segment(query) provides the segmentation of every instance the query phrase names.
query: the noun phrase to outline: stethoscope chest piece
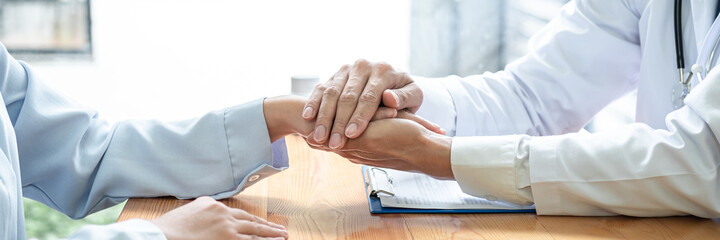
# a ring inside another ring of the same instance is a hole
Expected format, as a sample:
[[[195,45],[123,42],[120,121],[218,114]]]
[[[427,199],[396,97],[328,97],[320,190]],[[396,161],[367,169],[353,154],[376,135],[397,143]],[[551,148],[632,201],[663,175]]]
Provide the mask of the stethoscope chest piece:
[[[676,54],[677,66],[679,74],[679,80],[672,86],[672,103],[674,108],[678,109],[684,106],[684,100],[690,92],[692,87],[692,80],[694,75],[700,83],[709,71],[715,57],[715,52],[720,42],[720,27],[718,27],[720,16],[716,18],[706,38],[703,46],[701,52],[704,52],[698,58],[696,63],[691,67],[691,71],[686,78],[684,72],[684,54],[682,36],[682,24],[681,22],[682,0],[675,0],[674,19],[674,27]],[[713,41],[708,39],[715,39]]]

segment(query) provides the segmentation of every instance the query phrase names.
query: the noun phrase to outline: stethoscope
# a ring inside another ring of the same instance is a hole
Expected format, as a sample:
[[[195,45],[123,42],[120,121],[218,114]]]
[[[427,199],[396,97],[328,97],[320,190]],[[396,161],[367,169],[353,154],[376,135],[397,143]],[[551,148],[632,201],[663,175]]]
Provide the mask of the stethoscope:
[[[672,103],[676,110],[685,105],[683,101],[689,93],[691,89],[691,80],[694,75],[697,77],[699,82],[703,80],[704,76],[709,72],[717,47],[720,42],[720,36],[718,35],[720,30],[717,17],[705,39],[703,47],[696,63],[691,67],[691,71],[687,77],[684,76],[684,55],[681,18],[682,4],[682,0],[675,0],[674,13],[674,29],[676,52],[677,67],[679,72],[679,85],[674,86],[672,92]],[[712,50],[707,54],[706,48],[709,46],[708,37],[715,36],[716,38],[712,46]],[[704,67],[700,63],[705,63]]]

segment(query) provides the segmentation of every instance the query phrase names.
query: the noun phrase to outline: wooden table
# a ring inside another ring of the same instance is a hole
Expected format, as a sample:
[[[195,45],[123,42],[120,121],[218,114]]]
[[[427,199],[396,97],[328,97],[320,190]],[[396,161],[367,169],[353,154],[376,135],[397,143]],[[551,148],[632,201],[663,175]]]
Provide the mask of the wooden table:
[[[334,154],[310,149],[299,136],[288,136],[287,141],[291,168],[264,180],[234,197],[222,201],[227,205],[238,208],[286,226],[292,239],[503,239],[597,239],[601,238],[622,239],[720,239],[720,220],[715,220],[692,217],[644,218],[622,217],[583,217],[537,216],[533,214],[370,214],[359,165],[353,164]],[[122,221],[133,218],[152,219],[190,201],[171,198],[152,198],[148,199],[129,199],[118,220]]]

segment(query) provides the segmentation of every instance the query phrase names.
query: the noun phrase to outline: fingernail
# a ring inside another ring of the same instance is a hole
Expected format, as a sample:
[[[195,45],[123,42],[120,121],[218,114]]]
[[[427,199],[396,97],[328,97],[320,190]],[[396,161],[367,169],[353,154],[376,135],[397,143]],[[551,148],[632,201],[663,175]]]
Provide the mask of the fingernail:
[[[287,231],[285,230],[281,230],[281,232],[285,238],[289,237],[289,235]]]
[[[399,98],[395,92],[393,91],[391,91],[391,93],[393,97],[398,105],[398,106],[400,105]]]
[[[336,133],[332,135],[329,142],[329,147],[333,149],[337,149],[340,146],[341,138],[340,134]]]
[[[325,127],[321,125],[317,127],[314,132],[314,136],[315,141],[319,142],[325,139]]]
[[[303,118],[308,119],[310,118],[313,111],[313,108],[311,107],[306,107],[303,112],[302,115]]]
[[[354,137],[357,132],[358,127],[357,124],[353,123],[351,123],[346,129],[345,135],[348,137]]]

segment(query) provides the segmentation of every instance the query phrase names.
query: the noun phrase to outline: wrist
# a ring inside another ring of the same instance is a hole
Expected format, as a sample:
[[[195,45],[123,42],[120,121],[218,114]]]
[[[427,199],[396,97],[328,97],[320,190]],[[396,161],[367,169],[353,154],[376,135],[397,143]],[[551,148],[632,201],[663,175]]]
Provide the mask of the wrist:
[[[451,154],[452,138],[444,135],[432,133],[428,133],[424,139],[424,144],[419,144],[425,149],[422,151],[415,151],[423,155],[415,157],[426,158],[426,161],[421,162],[429,165],[426,166],[417,166],[419,167],[427,169],[426,174],[430,175],[438,179],[450,180],[454,180],[454,175],[452,171],[451,158]]]
[[[289,134],[298,133],[302,135],[307,135],[312,129],[312,123],[301,118],[302,109],[305,103],[305,99],[297,96],[277,96],[279,97],[266,98],[263,103],[263,108],[269,135],[272,142]]]

